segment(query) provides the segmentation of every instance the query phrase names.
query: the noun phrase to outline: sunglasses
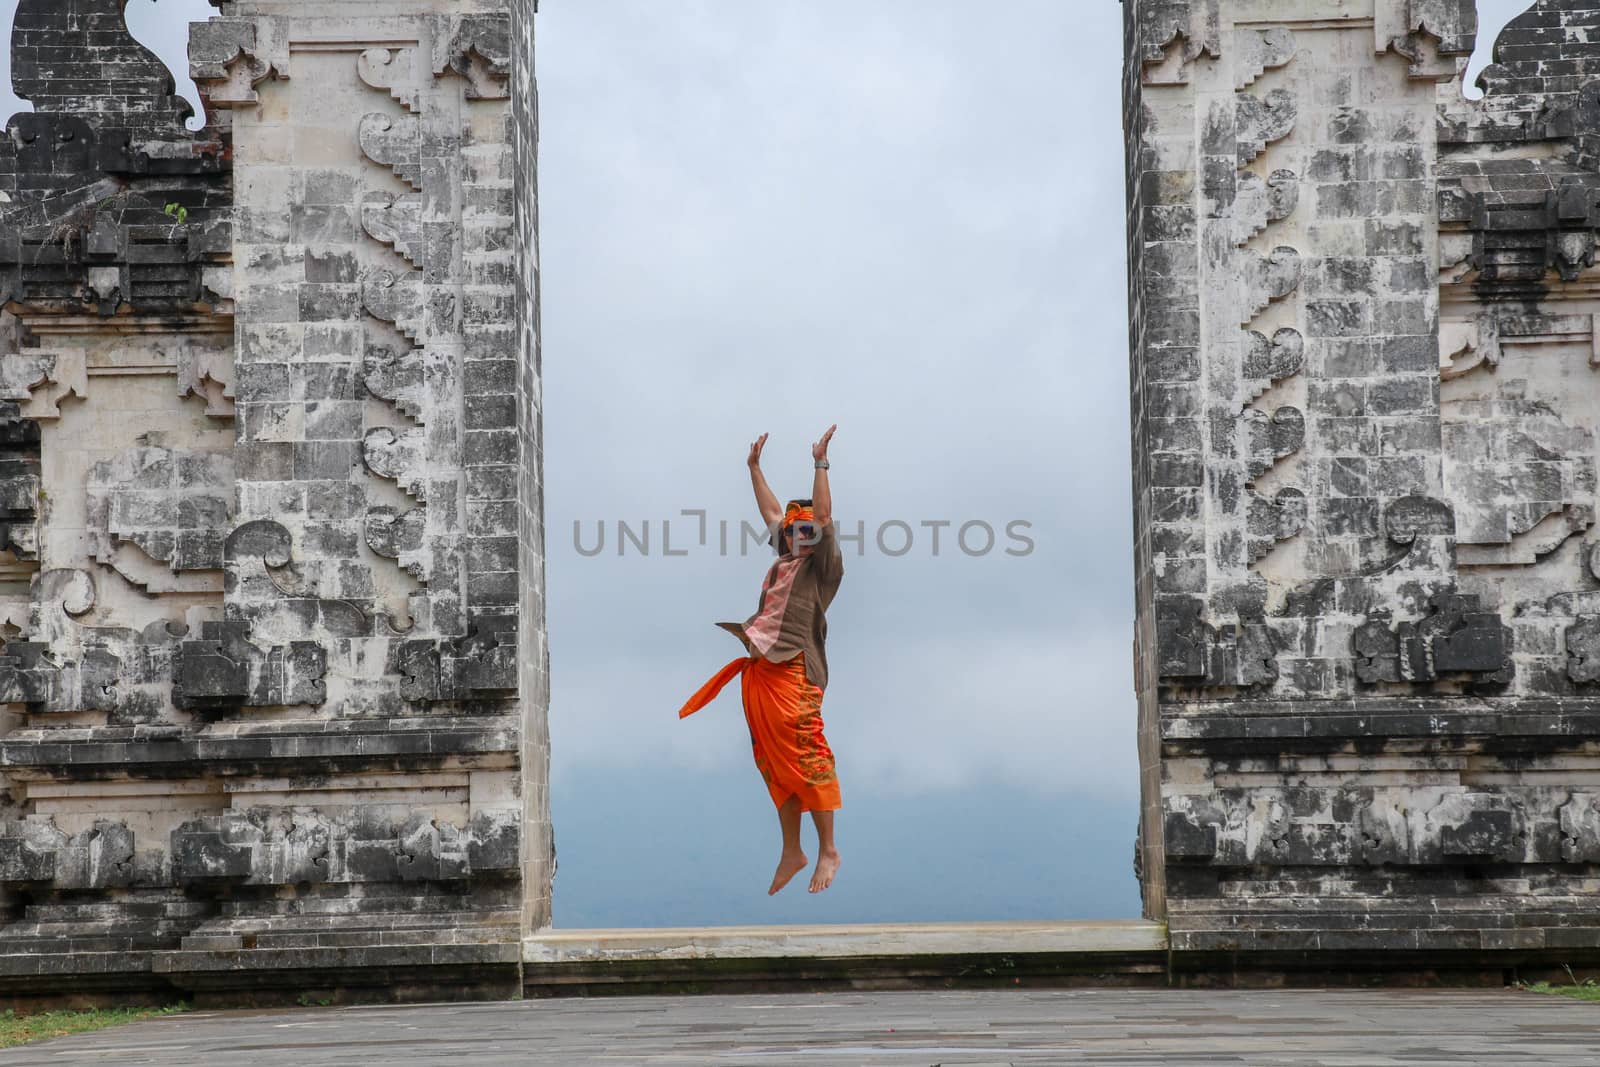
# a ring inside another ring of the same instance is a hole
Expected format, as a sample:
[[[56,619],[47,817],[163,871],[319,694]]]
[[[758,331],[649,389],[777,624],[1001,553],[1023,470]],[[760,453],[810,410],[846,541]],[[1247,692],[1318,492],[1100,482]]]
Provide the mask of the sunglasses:
[[[814,524],[805,522],[791,524],[789,530],[800,542],[809,543],[815,538],[816,528]]]

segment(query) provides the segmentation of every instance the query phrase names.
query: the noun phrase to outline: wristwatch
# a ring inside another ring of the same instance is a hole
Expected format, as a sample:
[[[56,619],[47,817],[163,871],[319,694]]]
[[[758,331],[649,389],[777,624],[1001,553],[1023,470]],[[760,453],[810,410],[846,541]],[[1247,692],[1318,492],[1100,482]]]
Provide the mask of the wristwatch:
[[[815,469],[824,470],[829,469],[830,465],[829,461],[825,459],[821,460],[815,461]]]

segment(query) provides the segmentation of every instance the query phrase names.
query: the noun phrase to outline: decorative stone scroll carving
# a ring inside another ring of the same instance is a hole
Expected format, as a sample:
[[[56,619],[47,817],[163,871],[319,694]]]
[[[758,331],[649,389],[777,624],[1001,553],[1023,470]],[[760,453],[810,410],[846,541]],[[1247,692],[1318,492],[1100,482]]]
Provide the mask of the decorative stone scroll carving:
[[[6,643],[0,657],[0,702],[20,705],[43,706],[49,703],[58,686],[61,667],[51,658],[49,645],[37,642],[11,641]]]
[[[179,352],[177,366],[179,397],[195,396],[206,402],[206,415],[221,420],[232,420],[235,416],[234,363],[231,351],[208,350],[186,347]]]
[[[378,506],[368,509],[365,522],[365,537],[367,545],[378,555],[399,561],[401,566],[419,581],[427,582],[431,575],[431,554],[424,551],[424,537],[426,530],[426,510],[420,506],[401,512],[387,506]]]
[[[281,620],[284,628],[329,639],[371,636],[372,622],[357,605],[344,600],[320,598],[315,581],[306,579],[292,558],[293,537],[283,525],[270,520],[255,520],[238,526],[224,542],[224,569],[228,592],[249,606],[252,618]]]
[[[376,48],[363,51],[358,60],[358,73],[362,81],[372,88],[387,92],[414,114],[419,111],[422,79],[419,48]]]
[[[410,340],[417,341],[422,336],[426,312],[421,271],[413,271],[400,274],[380,269],[363,280],[362,295],[365,309],[379,320],[392,323]]]
[[[250,626],[243,621],[204,622],[199,640],[184,641],[179,647],[174,667],[173,698],[178,707],[322,705],[328,694],[323,680],[327,670],[327,651],[314,641],[297,641],[263,650],[249,640]]]
[[[1304,341],[1300,331],[1286,327],[1275,332],[1271,339],[1256,331],[1247,331],[1245,352],[1241,370],[1247,392],[1246,402],[1259,398],[1272,385],[1301,371],[1304,365]]]
[[[1261,621],[1213,626],[1202,619],[1200,602],[1191,599],[1174,597],[1161,600],[1157,620],[1159,674],[1164,680],[1189,681],[1207,686],[1246,686],[1270,683],[1277,678],[1276,645],[1269,628]]]
[[[88,830],[71,836],[59,830],[51,818],[30,817],[19,821],[0,821],[0,885],[41,885],[56,890],[94,890],[127,887],[133,883],[135,872],[134,832],[123,822],[99,820]]]
[[[383,194],[377,194],[362,205],[362,220],[364,231],[374,239],[391,247],[416,267],[423,267],[424,259],[421,194],[411,194],[397,198],[391,198]]]
[[[1584,427],[1571,425],[1546,403],[1519,395],[1497,395],[1492,398],[1456,401],[1445,408],[1442,430],[1445,479],[1455,497],[1459,564],[1464,565],[1529,565],[1594,524],[1594,502],[1597,483],[1593,437]]]
[[[1600,615],[1581,615],[1565,631],[1565,644],[1567,655],[1567,675],[1573,682],[1583,684],[1600,681]]]
[[[421,191],[420,127],[417,117],[410,115],[396,117],[381,113],[370,113],[362,119],[359,126],[358,137],[361,149],[374,162],[388,167],[399,177],[417,190]]]
[[[1402,792],[1366,786],[1331,792],[1315,788],[1284,785],[1253,789],[1220,789],[1203,796],[1181,793],[1163,798],[1163,834],[1167,859],[1178,864],[1242,869],[1262,865],[1312,867],[1356,865],[1430,866],[1448,862],[1557,862],[1560,857],[1546,842],[1529,840],[1527,806],[1536,806],[1540,817],[1555,816],[1552,795],[1525,791],[1509,794],[1438,788]],[[1573,826],[1576,841],[1589,841],[1586,807],[1567,804],[1561,810],[1563,825]]]
[[[1235,245],[1243,245],[1273,222],[1281,221],[1293,213],[1298,202],[1299,178],[1293,170],[1277,169],[1266,180],[1251,171],[1240,171],[1237,177],[1233,213],[1236,222]]]
[[[1238,166],[1242,167],[1250,163],[1264,151],[1268,145],[1288,135],[1294,128],[1298,111],[1297,103],[1293,93],[1284,89],[1274,89],[1263,98],[1243,92],[1234,95]]]
[[[1290,62],[1296,51],[1295,39],[1289,28],[1275,27],[1265,30],[1235,30],[1233,38],[1233,67],[1235,74],[1235,90],[1243,90],[1259,78],[1266,70],[1281,68]]]
[[[511,69],[511,24],[509,16],[498,14],[474,14],[450,17],[435,38],[433,69],[437,75],[450,70],[467,81],[467,99],[505,99],[509,97]]]
[[[1259,562],[1279,543],[1295,536],[1304,529],[1307,517],[1307,501],[1304,492],[1294,487],[1284,487],[1269,499],[1251,490],[1247,515],[1248,543],[1248,555],[1251,563]]]
[[[52,882],[55,877],[57,856],[68,840],[48,818],[34,818],[21,821],[0,821],[0,884],[9,885]]]
[[[249,18],[216,17],[192,27],[189,42],[190,75],[212,107],[225,109],[255,105],[260,101],[255,88],[268,78],[287,79],[290,75],[289,50],[286,25],[270,16],[258,16]]]
[[[1268,255],[1262,256],[1247,250],[1239,251],[1243,300],[1241,325],[1247,325],[1272,302],[1283,298],[1297,289],[1301,279],[1301,260],[1298,250],[1287,246],[1279,246]]]
[[[1396,0],[1375,5],[1375,49],[1380,54],[1391,50],[1410,60],[1410,76],[1418,79],[1441,80],[1455,77],[1475,47],[1477,27],[1476,0]]]
[[[59,404],[70,397],[86,398],[88,394],[88,375],[82,351],[51,352],[35,350],[25,350],[0,361],[0,399],[19,401],[21,417],[32,420],[60,418]]]
[[[1440,344],[1440,381],[1448,381],[1462,377],[1480,368],[1492,368],[1498,366],[1502,357],[1497,320],[1489,315],[1470,321],[1441,321],[1439,330]]]
[[[389,808],[361,806],[341,811],[311,812],[263,808],[232,811],[187,822],[172,832],[171,849],[174,879],[181,884],[225,883],[262,886],[324,883],[455,881],[491,873],[515,872],[521,857],[516,811],[489,809],[476,812],[463,827],[421,814],[396,817]]]
[[[1452,509],[1441,501],[1417,494],[1392,500],[1384,512],[1383,523],[1387,540],[1399,548],[1396,553],[1373,569],[1375,573],[1400,570],[1447,574],[1455,552],[1455,518]]]
[[[130,449],[91,467],[87,483],[88,525],[97,561],[111,566],[117,542],[136,544],[150,558],[168,564],[173,571],[220,569],[223,564],[223,543],[232,524],[234,475],[232,454],[148,447]]]
[[[1479,609],[1478,597],[1445,593],[1431,598],[1429,615],[1416,623],[1404,622],[1391,626],[1389,612],[1378,610],[1351,635],[1356,674],[1364,682],[1433,682],[1455,674],[1495,685],[1510,681],[1512,634],[1497,612]]]
[[[1139,5],[1139,43],[1145,84],[1182,84],[1188,81],[1187,65],[1204,54],[1217,59],[1222,53],[1219,6],[1217,0],[1153,0]],[[1181,47],[1171,47],[1181,40]]]
[[[171,658],[175,642],[185,629],[161,619],[141,630],[124,627],[89,625],[89,617],[97,602],[94,581],[88,572],[71,569],[51,569],[34,577],[26,639],[7,642],[0,657],[0,702],[19,704],[38,714],[106,712],[110,723],[127,725],[154,721],[160,717],[171,675]]]
[[[1440,861],[1519,862],[1528,858],[1524,852],[1523,821],[1520,813],[1509,798],[1490,793],[1450,794],[1426,814],[1434,832],[1418,836],[1426,848],[1436,842]]]
[[[1300,450],[1305,438],[1305,417],[1296,407],[1282,406],[1269,415],[1256,409],[1247,409],[1240,417],[1245,436],[1247,478],[1254,479],[1265,473],[1281,460]]]
[[[379,477],[393,481],[408,495],[419,501],[426,501],[428,487],[426,434],[420,428],[398,431],[388,427],[378,427],[368,432],[363,439],[362,455],[368,470]]]
[[[405,641],[397,651],[392,669],[403,676],[402,694],[407,700],[420,701],[458,700],[514,687],[516,672],[516,619],[510,616],[481,616],[472,621],[472,633],[457,641]]]
[[[16,404],[0,402],[0,551],[11,551],[20,561],[37,559],[38,541],[37,525],[40,487],[40,430],[37,421],[21,418]],[[10,357],[0,358],[0,366],[9,361]]]
[[[510,615],[481,615],[471,620],[469,634],[456,643],[460,687],[468,692],[479,693],[515,690],[517,675],[517,619]]]
[[[1562,861],[1570,863],[1600,863],[1600,793],[1584,792],[1573,792],[1568,802],[1559,808],[1558,821],[1561,838],[1560,846]]]
[[[428,407],[427,381],[424,371],[424,349],[411,347],[397,354],[393,348],[373,345],[367,348],[364,359],[364,384],[370,394],[389,403],[411,419],[420,421]]]
[[[1440,221],[1463,226],[1449,233],[1449,256],[1458,258],[1466,247],[1465,264],[1477,272],[1472,287],[1488,306],[1477,318],[1489,318],[1495,302],[1541,298],[1547,291],[1552,270],[1564,281],[1573,282],[1594,263],[1596,227],[1600,227],[1600,175],[1562,158],[1519,158],[1489,163],[1465,158],[1450,165],[1441,179],[1439,197]]]

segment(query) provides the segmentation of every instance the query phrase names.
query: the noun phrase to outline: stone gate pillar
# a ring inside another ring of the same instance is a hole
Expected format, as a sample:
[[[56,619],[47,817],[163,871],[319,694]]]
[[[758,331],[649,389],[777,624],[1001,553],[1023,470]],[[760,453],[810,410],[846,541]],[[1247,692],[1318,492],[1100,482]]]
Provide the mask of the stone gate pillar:
[[[548,819],[532,0],[237,0],[192,30],[191,71],[208,104],[208,125],[191,133],[168,71],[126,32],[122,0],[21,0],[11,44],[15,90],[34,105],[0,142],[0,637],[0,987],[22,996],[93,986],[251,995],[377,985],[435,996],[518,991],[521,937],[549,921],[553,848]]]
[[[1463,99],[1460,78],[1477,33],[1472,0],[1127,0],[1126,71],[1141,812],[1139,863],[1147,915],[1167,920],[1176,969],[1479,971],[1596,960],[1600,942],[1600,593],[1595,514],[1600,372],[1594,257],[1600,186],[1594,130],[1600,91],[1600,3],[1535,2],[1501,36],[1481,104]]]

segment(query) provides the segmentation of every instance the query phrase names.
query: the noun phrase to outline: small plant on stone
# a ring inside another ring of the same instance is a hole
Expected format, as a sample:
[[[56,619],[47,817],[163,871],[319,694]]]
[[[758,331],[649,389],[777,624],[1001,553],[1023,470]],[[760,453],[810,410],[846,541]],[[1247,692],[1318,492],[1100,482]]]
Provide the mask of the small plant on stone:
[[[1579,1000],[1600,1002],[1600,983],[1594,978],[1578,979],[1569,965],[1563,965],[1568,975],[1570,985],[1558,985],[1545,981],[1528,984],[1521,987],[1531,992],[1564,996]]]

